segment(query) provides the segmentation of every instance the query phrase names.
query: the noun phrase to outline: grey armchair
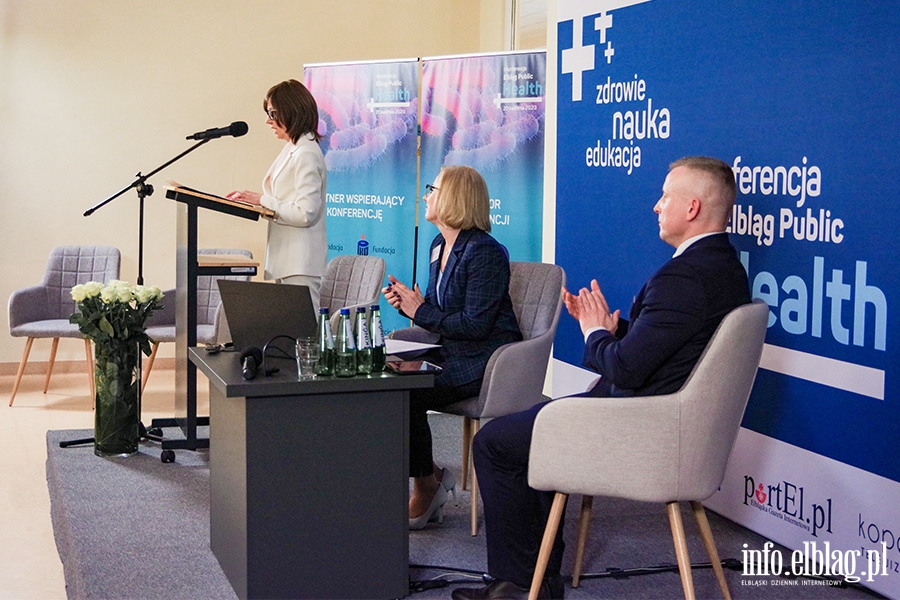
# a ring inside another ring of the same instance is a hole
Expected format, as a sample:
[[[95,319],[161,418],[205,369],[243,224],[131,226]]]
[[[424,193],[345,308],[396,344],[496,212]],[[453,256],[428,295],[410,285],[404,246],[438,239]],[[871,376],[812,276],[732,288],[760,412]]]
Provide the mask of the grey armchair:
[[[648,397],[612,398],[565,398],[554,401],[539,412],[534,425],[528,476],[531,488],[556,492],[534,575],[530,599],[537,596],[568,494],[584,494],[572,586],[578,585],[593,496],[602,495],[651,502],[666,502],[685,598],[695,597],[689,559],[678,501],[689,501],[725,598],[731,598],[702,502],[713,494],[722,482],[760,361],[767,326],[768,306],[759,299],[733,310],[723,320],[682,389],[672,394]]]
[[[340,308],[348,308],[352,310],[360,306],[367,307],[379,303],[380,291],[383,286],[386,269],[385,261],[381,258],[369,256],[346,255],[333,258],[328,264],[320,289],[320,307],[328,308],[333,330],[336,332]]]
[[[221,297],[216,283],[217,279],[250,280],[250,276],[203,276],[197,278],[197,344],[215,344],[227,329],[224,312],[221,307]],[[146,334],[153,340],[151,353],[143,370],[141,388],[143,392],[155,361],[160,342],[174,342],[176,338],[176,289],[171,289],[164,292],[163,309],[156,312],[151,316],[147,324]],[[212,248],[210,249],[198,249],[197,254],[243,256],[253,259],[251,251],[240,249]]]
[[[9,316],[10,336],[27,338],[8,406],[13,404],[24,372],[33,342],[37,338],[53,338],[43,393],[47,393],[60,338],[75,338],[84,340],[87,365],[92,399],[94,394],[93,359],[90,340],[83,335],[75,324],[69,323],[68,317],[76,311],[76,305],[70,294],[72,286],[93,281],[104,283],[119,277],[120,269],[120,253],[118,249],[108,246],[63,246],[52,249],[42,281],[39,285],[12,292],[9,301]]]
[[[480,419],[502,416],[524,410],[543,400],[542,392],[552,345],[555,335],[562,305],[562,289],[565,284],[565,273],[560,266],[545,263],[511,262],[510,295],[523,340],[502,346],[495,351],[488,362],[479,395],[444,407],[440,412],[463,416],[463,460],[461,482],[464,489],[471,483],[471,535],[478,535],[478,493],[477,482],[473,467],[469,478],[472,439],[480,428]]]

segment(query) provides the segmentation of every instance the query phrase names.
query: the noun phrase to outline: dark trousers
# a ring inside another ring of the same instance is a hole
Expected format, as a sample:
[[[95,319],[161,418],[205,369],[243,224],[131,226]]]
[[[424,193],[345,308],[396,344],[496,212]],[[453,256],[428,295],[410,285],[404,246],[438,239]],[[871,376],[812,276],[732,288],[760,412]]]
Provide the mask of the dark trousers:
[[[522,587],[530,587],[542,539],[555,493],[534,490],[528,486],[528,461],[535,417],[546,402],[521,412],[493,419],[484,425],[474,439],[473,457],[479,486],[484,506],[488,564],[488,572],[492,577],[512,582]],[[547,568],[547,577],[559,575],[564,548],[562,520]]]
[[[479,395],[481,386],[481,379],[459,386],[449,386],[442,383],[440,374],[435,381],[435,387],[430,389],[411,389],[410,400],[409,477],[420,477],[432,474],[433,470],[433,460],[432,437],[427,415],[428,410],[438,410],[452,403]]]

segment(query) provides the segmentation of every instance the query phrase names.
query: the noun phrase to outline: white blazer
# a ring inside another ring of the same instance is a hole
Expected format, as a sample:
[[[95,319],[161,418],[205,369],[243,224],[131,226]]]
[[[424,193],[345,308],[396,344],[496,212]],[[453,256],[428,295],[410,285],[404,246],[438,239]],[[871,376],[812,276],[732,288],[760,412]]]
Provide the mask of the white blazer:
[[[296,275],[321,276],[325,274],[328,250],[325,207],[327,177],[323,154],[317,142],[309,135],[300,138],[296,144],[287,143],[263,179],[261,205],[274,211],[276,215],[269,221],[265,271],[265,279],[278,279]]]

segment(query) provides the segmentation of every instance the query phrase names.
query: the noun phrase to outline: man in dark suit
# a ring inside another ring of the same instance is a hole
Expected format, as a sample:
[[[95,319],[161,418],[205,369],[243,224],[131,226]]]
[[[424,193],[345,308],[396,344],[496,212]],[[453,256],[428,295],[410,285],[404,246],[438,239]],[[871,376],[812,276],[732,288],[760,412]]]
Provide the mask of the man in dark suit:
[[[736,194],[733,172],[727,163],[708,157],[687,157],[672,164],[654,211],[658,216],[660,238],[677,249],[673,257],[650,278],[637,295],[627,321],[619,318],[620,311],[611,312],[596,280],[592,281],[590,290],[582,288],[577,295],[563,291],[567,311],[578,320],[585,337],[584,365],[601,374],[599,381],[584,395],[601,397],[661,395],[677,391],[683,385],[723,317],[735,307],[751,301],[747,277],[725,232]],[[496,581],[485,587],[454,590],[453,598],[526,598],[554,493],[532,490],[527,484],[528,458],[534,420],[543,403],[529,410],[492,420],[481,429],[474,442],[474,461],[484,503],[489,573]],[[539,598],[562,598],[562,585],[559,573],[564,546],[560,527]]]

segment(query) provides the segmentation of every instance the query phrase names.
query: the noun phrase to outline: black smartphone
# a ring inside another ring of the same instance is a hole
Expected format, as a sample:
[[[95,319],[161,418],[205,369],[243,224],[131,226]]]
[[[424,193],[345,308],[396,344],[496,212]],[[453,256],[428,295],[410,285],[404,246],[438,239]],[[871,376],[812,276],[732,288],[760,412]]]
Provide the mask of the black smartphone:
[[[441,367],[427,361],[419,360],[411,360],[409,361],[390,361],[385,364],[386,368],[391,372],[398,375],[421,374],[428,373],[437,374],[443,371]]]

